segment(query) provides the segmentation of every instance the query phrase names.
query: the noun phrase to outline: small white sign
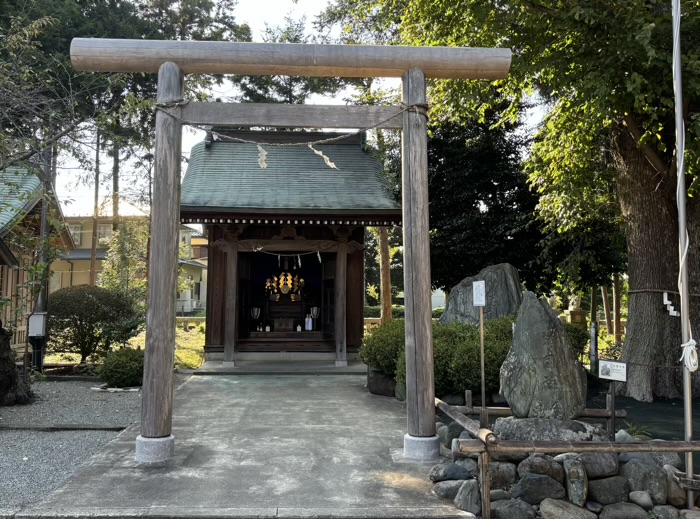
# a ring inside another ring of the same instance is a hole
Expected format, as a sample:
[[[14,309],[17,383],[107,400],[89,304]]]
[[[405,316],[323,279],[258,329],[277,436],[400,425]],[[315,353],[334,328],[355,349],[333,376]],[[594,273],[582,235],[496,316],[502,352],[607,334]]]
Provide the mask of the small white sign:
[[[36,312],[29,316],[28,329],[28,333],[29,337],[43,337],[47,334],[45,333],[46,327],[46,312]]]
[[[627,382],[627,364],[623,362],[603,360],[598,360],[599,372],[599,378],[622,382]]]
[[[473,281],[473,306],[480,307],[486,307],[485,281],[481,280],[482,281]]]

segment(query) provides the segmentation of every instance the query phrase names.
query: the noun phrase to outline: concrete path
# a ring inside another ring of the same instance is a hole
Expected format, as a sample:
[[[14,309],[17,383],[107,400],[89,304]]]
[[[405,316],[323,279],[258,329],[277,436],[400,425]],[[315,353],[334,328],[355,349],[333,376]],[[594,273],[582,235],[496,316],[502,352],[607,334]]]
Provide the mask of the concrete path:
[[[400,457],[406,412],[398,400],[370,395],[364,387],[364,376],[200,376],[191,378],[175,393],[174,430],[177,458],[166,467],[140,467],[134,461],[134,441],[139,429],[133,425],[99,452],[44,501],[19,512],[15,518],[133,518],[147,516],[167,518],[204,517],[229,518],[364,518],[474,517],[433,496],[427,475],[432,464],[408,462]]]

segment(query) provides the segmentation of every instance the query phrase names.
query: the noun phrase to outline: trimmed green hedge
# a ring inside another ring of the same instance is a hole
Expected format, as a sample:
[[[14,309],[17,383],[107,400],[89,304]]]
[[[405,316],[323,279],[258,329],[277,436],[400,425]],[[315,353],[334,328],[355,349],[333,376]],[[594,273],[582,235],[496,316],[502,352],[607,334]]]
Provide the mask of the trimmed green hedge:
[[[99,369],[99,376],[106,382],[109,387],[128,387],[141,386],[142,382],[144,363],[144,350],[127,348],[123,348],[109,353],[105,358],[103,363]]]
[[[381,318],[381,306],[364,306],[364,318]],[[392,317],[396,319],[396,318],[401,319],[404,317],[404,306],[392,306]]]

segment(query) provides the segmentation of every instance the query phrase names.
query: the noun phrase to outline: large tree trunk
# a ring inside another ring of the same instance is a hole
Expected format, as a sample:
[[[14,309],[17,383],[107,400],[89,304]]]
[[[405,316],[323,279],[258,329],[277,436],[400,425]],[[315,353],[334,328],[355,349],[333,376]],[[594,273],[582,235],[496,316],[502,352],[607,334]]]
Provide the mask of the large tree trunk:
[[[628,363],[628,383],[622,387],[621,393],[641,401],[650,401],[655,397],[673,398],[682,396],[682,367],[678,360],[681,352],[680,318],[670,316],[662,301],[660,290],[677,291],[678,255],[678,241],[677,212],[674,198],[675,182],[673,177],[665,177],[657,173],[639,150],[629,133],[623,129],[616,133],[613,146],[615,164],[618,174],[618,194],[627,233],[629,288],[629,313],[626,336],[621,358]],[[679,307],[678,295],[668,294],[675,307]]]
[[[15,355],[11,348],[10,344],[11,334],[3,328],[0,322],[0,406],[9,406],[19,404],[27,404],[32,402],[34,397],[29,387],[24,381],[17,370],[15,362]]]

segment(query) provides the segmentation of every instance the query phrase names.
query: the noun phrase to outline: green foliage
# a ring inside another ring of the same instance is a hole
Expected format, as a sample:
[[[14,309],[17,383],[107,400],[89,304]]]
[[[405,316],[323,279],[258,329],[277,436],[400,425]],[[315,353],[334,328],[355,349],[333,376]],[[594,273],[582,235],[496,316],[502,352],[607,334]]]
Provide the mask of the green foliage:
[[[200,325],[189,330],[185,330],[181,327],[176,327],[175,340],[175,368],[180,369],[196,369],[200,367],[204,359],[205,324]],[[146,332],[143,331],[129,341],[130,347],[140,349],[145,349],[145,338]]]
[[[79,285],[58,290],[50,295],[48,301],[48,332],[49,340],[47,351],[54,353],[66,352],[80,354],[82,365],[89,357],[105,355],[114,345],[126,344],[129,339],[137,334],[144,322],[143,312],[135,308],[131,300],[120,292],[86,285]]]
[[[430,126],[431,133],[428,143],[428,175],[430,204],[431,280],[435,288],[451,289],[465,277],[476,273],[488,266],[499,263],[512,263],[527,283],[531,277],[529,267],[538,255],[542,235],[535,220],[536,195],[530,191],[521,159],[526,141],[511,125],[495,126],[498,114],[491,112],[483,123],[473,121],[460,124],[439,121]]]
[[[570,323],[564,323],[564,327],[571,346],[577,357],[578,358],[582,356],[586,350],[590,340],[590,335],[588,330]]]
[[[381,306],[364,306],[364,317],[369,318],[381,318]],[[404,316],[405,310],[403,306],[392,306],[392,318],[403,318]]]
[[[136,220],[122,223],[117,231],[113,232],[108,244],[108,251],[101,270],[98,280],[100,286],[109,290],[120,291],[131,296],[134,301],[145,302],[147,287],[147,272],[148,268],[146,257],[149,232],[149,222],[145,220]]]
[[[404,355],[405,347],[405,324],[403,320],[397,319],[375,328],[364,338],[359,354],[361,359],[366,365],[371,366],[386,374],[394,374],[396,370],[396,364],[399,357]]]
[[[451,393],[460,393],[467,389],[477,391],[481,388],[480,367],[480,337],[479,328],[473,325],[452,323],[448,325],[433,323],[433,343],[435,386],[436,394],[440,396]],[[363,362],[370,364],[385,373],[395,375],[397,382],[405,383],[406,372],[405,359],[405,337],[403,320],[396,320],[386,325],[379,326],[366,336],[360,351],[360,356]],[[488,392],[498,392],[500,385],[500,368],[508,353],[512,342],[512,318],[507,317],[485,322],[485,350],[486,384]]]
[[[99,376],[106,382],[109,387],[129,387],[140,386],[142,383],[144,363],[144,351],[139,349],[124,348],[120,348],[106,355],[103,362],[98,371]]]
[[[445,309],[444,307],[437,307],[439,308],[434,308],[432,311],[432,318],[435,319],[439,319],[442,315],[444,313]]]
[[[367,290],[367,303],[371,306],[379,304],[381,295],[379,243],[379,238],[375,228],[368,228],[365,234],[364,250],[365,262],[365,282],[368,287],[373,286],[373,290]],[[392,301],[396,302],[396,298],[399,293],[403,291],[403,256],[401,248],[402,240],[401,228],[395,226],[388,229],[388,235],[390,262],[390,275],[391,283]]]

